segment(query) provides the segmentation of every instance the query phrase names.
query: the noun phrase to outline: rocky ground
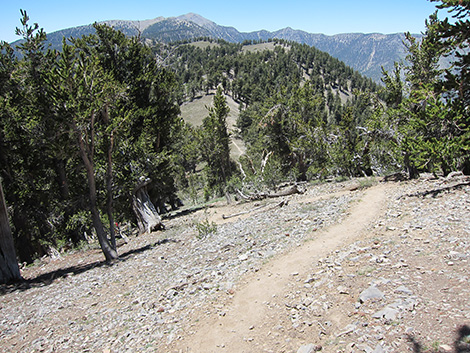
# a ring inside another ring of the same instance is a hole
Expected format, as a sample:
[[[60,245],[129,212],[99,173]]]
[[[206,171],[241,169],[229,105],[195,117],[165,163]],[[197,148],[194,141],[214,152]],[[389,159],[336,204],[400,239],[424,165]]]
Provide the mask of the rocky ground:
[[[227,206],[222,203],[203,210],[193,210],[166,220],[167,230],[138,237],[119,247],[121,260],[111,265],[104,264],[99,249],[62,255],[59,259],[46,258],[39,264],[22,270],[22,276],[30,282],[17,286],[3,286],[0,298],[0,350],[6,352],[311,352],[394,352],[419,351],[470,352],[470,330],[461,329],[461,337],[456,339],[459,327],[470,327],[470,180],[462,176],[443,179],[422,178],[416,181],[378,183],[372,187],[370,179],[308,186],[305,194]],[[218,225],[215,232],[208,232],[214,223]],[[241,214],[226,219],[221,215]]]

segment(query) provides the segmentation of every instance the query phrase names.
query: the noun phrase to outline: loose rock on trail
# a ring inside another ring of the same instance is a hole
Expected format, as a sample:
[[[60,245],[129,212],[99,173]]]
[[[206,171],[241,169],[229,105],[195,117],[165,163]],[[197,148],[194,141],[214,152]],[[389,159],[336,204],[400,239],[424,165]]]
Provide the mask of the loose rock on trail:
[[[461,175],[448,179],[421,179],[416,181],[380,183],[367,188],[371,182],[358,180],[309,186],[304,194],[287,196],[281,208],[277,199],[230,205],[216,205],[165,220],[167,230],[136,237],[119,248],[121,260],[112,265],[105,265],[98,249],[63,255],[57,259],[44,258],[40,264],[24,269],[22,274],[29,282],[20,286],[3,286],[0,298],[0,349],[6,352],[285,352],[412,352],[414,342],[429,350],[449,352],[469,344],[470,338],[464,328],[460,338],[456,339],[458,328],[470,324],[470,271],[468,263],[470,257],[469,180]],[[205,220],[218,224],[216,233],[199,235],[194,225]],[[224,220],[223,215],[239,214],[239,216]]]

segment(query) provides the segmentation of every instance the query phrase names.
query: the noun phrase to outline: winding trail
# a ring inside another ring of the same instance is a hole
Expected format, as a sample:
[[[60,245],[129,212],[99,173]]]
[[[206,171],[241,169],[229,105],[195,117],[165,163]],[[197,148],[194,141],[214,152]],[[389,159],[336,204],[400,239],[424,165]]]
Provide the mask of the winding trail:
[[[353,205],[350,209],[348,215],[342,222],[312,234],[311,240],[286,254],[272,260],[262,267],[258,272],[248,274],[239,285],[232,297],[217,303],[217,307],[223,307],[223,315],[218,315],[213,313],[197,322],[194,326],[196,331],[185,335],[182,340],[175,343],[173,352],[252,352],[275,351],[275,338],[272,334],[279,323],[282,310],[278,309],[283,306],[283,298],[292,290],[294,278],[305,278],[315,270],[318,260],[326,256],[331,252],[347,245],[367,235],[367,230],[384,211],[387,184],[380,184],[366,190],[362,200]]]

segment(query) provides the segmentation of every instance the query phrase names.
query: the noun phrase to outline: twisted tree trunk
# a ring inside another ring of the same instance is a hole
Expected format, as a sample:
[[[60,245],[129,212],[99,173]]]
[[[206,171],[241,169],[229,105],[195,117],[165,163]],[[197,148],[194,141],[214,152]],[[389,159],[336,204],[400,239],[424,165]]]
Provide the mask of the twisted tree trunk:
[[[150,179],[146,179],[141,176],[139,185],[134,189],[133,194],[133,209],[136,216],[140,234],[147,232],[148,233],[155,230],[164,229],[164,226],[158,213],[155,207],[151,201],[147,190],[147,186],[151,181]]]

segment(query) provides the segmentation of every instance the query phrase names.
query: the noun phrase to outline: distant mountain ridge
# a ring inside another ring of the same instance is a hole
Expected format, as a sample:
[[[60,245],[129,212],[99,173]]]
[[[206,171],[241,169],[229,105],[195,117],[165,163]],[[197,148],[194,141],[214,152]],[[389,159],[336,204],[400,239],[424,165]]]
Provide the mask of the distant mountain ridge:
[[[315,47],[342,61],[362,74],[380,82],[382,65],[386,70],[392,69],[394,62],[404,60],[406,55],[403,41],[405,37],[403,33],[389,34],[371,33],[373,34],[351,33],[339,34],[330,36],[322,34],[314,34],[299,30],[295,30],[289,27],[272,32],[264,30],[245,33],[239,31],[233,27],[221,26],[199,15],[192,13],[176,17],[158,17],[154,19],[139,21],[113,20],[100,22],[110,25],[129,36],[139,35],[143,38],[157,41],[170,42],[200,37],[209,37],[217,39],[222,39],[229,42],[243,42],[247,40],[266,40],[275,38],[302,43]],[[95,32],[92,24],[62,30],[48,34],[48,39],[54,48],[59,48],[63,37],[76,37]]]

